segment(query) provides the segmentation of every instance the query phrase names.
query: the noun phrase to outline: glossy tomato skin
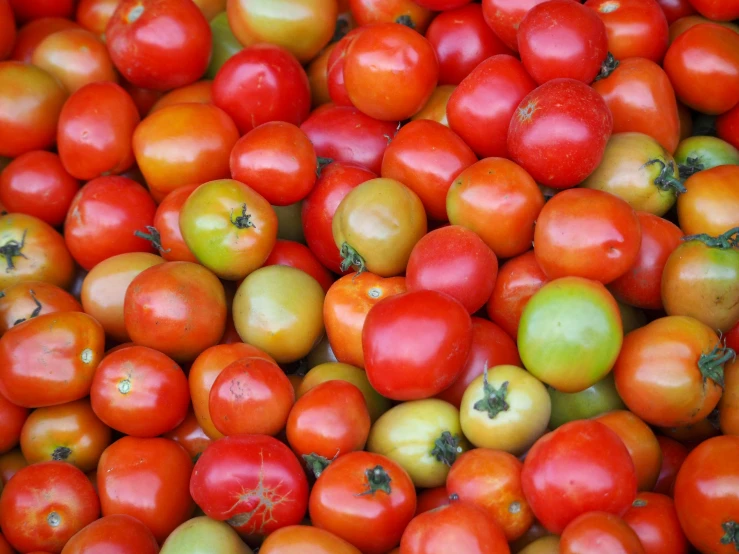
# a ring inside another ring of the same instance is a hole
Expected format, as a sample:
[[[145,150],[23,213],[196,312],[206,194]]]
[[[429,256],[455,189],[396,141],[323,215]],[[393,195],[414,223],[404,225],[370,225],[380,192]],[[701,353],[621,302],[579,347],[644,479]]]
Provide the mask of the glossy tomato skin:
[[[72,28],[80,28],[79,24],[63,17],[46,17],[36,20],[30,21],[18,29],[14,46],[9,59],[30,63],[33,52],[38,44],[48,36],[53,33],[62,30]]]
[[[528,453],[525,460],[521,478],[524,493],[537,519],[552,533],[561,534],[571,521],[584,513],[598,510],[620,515],[628,509],[636,496],[637,488],[636,473],[627,449],[617,434],[600,422],[589,420],[568,423],[539,439]]]
[[[39,150],[25,153],[12,161],[0,174],[0,200],[7,211],[25,213],[36,217],[55,227],[63,223],[72,200],[81,185],[64,167],[57,154]]]
[[[735,107],[719,116],[716,121],[716,127],[718,136],[731,144],[736,148],[739,148],[739,106],[735,106]]]
[[[709,19],[717,21],[730,21],[739,18],[739,6],[734,2],[721,2],[714,0],[691,0],[691,4],[700,14]]]
[[[40,407],[66,403],[87,396],[95,370],[103,355],[105,338],[103,329],[98,322],[86,314],[78,312],[60,312],[38,316],[7,331],[0,341],[0,393],[15,404],[28,407]],[[54,371],[49,371],[50,364]]]
[[[677,20],[697,13],[697,12],[689,0],[656,0],[662,9],[669,24],[671,24]]]
[[[688,450],[685,446],[673,439],[658,434],[657,439],[659,443],[662,454],[662,463],[659,476],[655,485],[653,492],[665,495],[672,497],[674,481],[681,466],[688,454]]]
[[[630,509],[624,514],[623,519],[637,534],[646,552],[650,554],[686,554],[688,550],[688,542],[680,526],[673,500],[669,497],[664,495],[650,492],[640,492],[637,496]]]
[[[212,519],[206,516],[196,516],[177,527],[170,535],[161,547],[160,554],[174,554],[186,552],[195,552],[212,550],[225,554],[252,554],[251,550],[242,540],[233,528],[226,523]]]
[[[698,172],[688,178],[685,183],[687,190],[682,199],[678,199],[677,212],[679,223],[684,232],[689,235],[705,233],[715,236],[725,233],[739,225],[739,193],[735,184],[739,174],[739,166],[733,165],[722,165]]]
[[[80,0],[77,4],[75,16],[76,22],[84,28],[100,36],[104,34],[108,22],[114,13],[121,0]]]
[[[583,514],[572,521],[563,531],[560,539],[559,552],[563,554],[578,554],[586,552],[596,551],[606,554],[645,554],[645,550],[637,535],[624,520],[614,514],[602,511],[593,511]]]
[[[278,46],[263,44],[247,47],[227,60],[215,76],[212,92],[214,103],[232,117],[242,135],[263,123],[274,121],[284,121],[299,126],[308,116],[310,109],[310,89],[307,75],[298,61],[286,50]]]
[[[0,452],[4,453],[12,449],[18,444],[24,424],[28,417],[29,413],[28,409],[14,404],[0,394]]]
[[[425,106],[411,118],[412,122],[421,119],[426,119],[440,123],[449,127],[447,115],[447,105],[452,92],[456,89],[456,86],[450,85],[440,85],[435,88]]]
[[[318,260],[309,248],[304,245],[294,241],[278,240],[264,264],[264,266],[275,265],[281,265],[290,266],[305,272],[317,280],[326,293],[334,282],[334,277]]]
[[[181,0],[123,0],[108,22],[105,33],[107,45],[114,63],[127,80],[136,86],[163,91],[192,83],[202,76],[208,65],[211,52],[211,30],[206,19],[194,3]],[[152,41],[150,37],[167,37],[162,40]]]
[[[190,409],[181,424],[171,431],[163,435],[163,437],[173,440],[182,446],[194,460],[212,443],[212,439],[206,434],[200,425],[193,410]]]
[[[351,15],[360,27],[381,23],[400,23],[423,34],[427,28],[433,16],[430,10],[421,6],[421,3],[410,0],[347,0]]]
[[[89,524],[68,541],[62,550],[62,554],[158,554],[159,548],[156,539],[145,525],[132,516],[120,514],[106,516]]]
[[[480,157],[508,157],[508,148],[506,140],[511,119],[522,99],[536,88],[536,84],[519,60],[510,55],[500,54],[484,60],[467,75],[449,97],[446,111],[450,128],[455,131]]]
[[[190,482],[190,492],[197,505],[211,518],[229,523],[240,535],[253,539],[259,539],[282,527],[299,523],[305,514],[308,500],[308,482],[300,463],[288,447],[271,437],[263,435],[238,435],[217,440],[204,452],[195,465]]]
[[[486,22],[500,39],[511,49],[518,52],[517,32],[523,19],[530,10],[537,5],[542,3],[547,0],[482,0],[483,14]]]
[[[274,532],[265,540],[260,549],[263,554],[289,554],[293,551],[308,552],[312,554],[361,554],[359,550],[334,534],[319,528],[303,525],[295,525],[282,528]]]
[[[329,95],[329,100],[336,105],[347,106],[353,106],[346,90],[344,74],[344,66],[346,59],[346,55],[349,47],[354,39],[364,30],[361,26],[351,30],[337,42],[335,47],[327,62],[327,87]]]
[[[463,369],[472,342],[472,326],[470,316],[461,303],[446,294],[434,291],[415,291],[392,296],[375,305],[367,316],[362,333],[362,343],[365,359],[365,368],[371,384],[382,395],[395,400],[411,400],[431,397],[451,385]]]
[[[200,185],[191,185],[177,188],[166,195],[157,208],[154,218],[153,225],[159,234],[159,254],[167,261],[183,261],[196,263],[197,259],[187,246],[183,238],[179,223],[180,214],[184,204],[191,194]]]
[[[189,85],[179,87],[161,96],[148,112],[152,113],[164,107],[177,104],[186,103],[197,103],[212,104],[212,80],[203,79]]]

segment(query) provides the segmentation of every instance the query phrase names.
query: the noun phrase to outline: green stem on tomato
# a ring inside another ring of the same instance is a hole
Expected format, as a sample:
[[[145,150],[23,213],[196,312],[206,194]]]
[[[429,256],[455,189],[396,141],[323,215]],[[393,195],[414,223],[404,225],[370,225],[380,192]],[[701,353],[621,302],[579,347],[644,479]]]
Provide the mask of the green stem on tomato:
[[[346,242],[341,245],[340,254],[343,260],[340,267],[342,272],[346,271],[351,267],[356,268],[358,275],[366,270],[366,265],[364,260],[358,252]]]
[[[488,382],[488,374],[486,368],[483,375],[483,398],[476,402],[473,407],[477,411],[487,412],[489,418],[493,419],[501,412],[509,410],[510,407],[506,400],[509,382],[504,382],[497,390],[493,385]]]
[[[387,494],[391,494],[391,489],[390,484],[392,480],[386,471],[381,465],[378,465],[373,468],[365,470],[365,474],[367,479],[367,490],[361,493],[356,496],[373,495],[379,491],[385,492]]]
[[[723,388],[724,384],[724,364],[736,358],[736,354],[733,349],[725,346],[720,342],[708,353],[701,354],[698,362],[698,366],[704,380],[710,379]]]
[[[436,460],[441,462],[450,467],[456,460],[458,455],[462,453],[463,449],[459,446],[460,440],[460,436],[454,436],[448,431],[444,431],[438,439],[436,439],[434,447],[430,454],[435,457]]]
[[[687,190],[679,179],[675,175],[675,168],[672,163],[667,164],[662,160],[658,158],[650,160],[644,164],[645,167],[655,164],[659,164],[661,167],[659,175],[653,181],[656,186],[662,190],[668,192],[673,192],[676,196],[687,192]]]
[[[698,241],[703,243],[710,248],[716,248],[724,250],[728,250],[739,246],[739,227],[735,227],[716,237],[704,233],[684,236],[681,240],[684,242],[694,241]]]
[[[24,229],[21,241],[19,242],[14,239],[7,241],[4,245],[0,247],[0,257],[6,258],[6,273],[8,273],[15,268],[14,259],[16,257],[21,257],[27,260],[27,257],[23,254],[22,249],[24,248],[27,229]]]

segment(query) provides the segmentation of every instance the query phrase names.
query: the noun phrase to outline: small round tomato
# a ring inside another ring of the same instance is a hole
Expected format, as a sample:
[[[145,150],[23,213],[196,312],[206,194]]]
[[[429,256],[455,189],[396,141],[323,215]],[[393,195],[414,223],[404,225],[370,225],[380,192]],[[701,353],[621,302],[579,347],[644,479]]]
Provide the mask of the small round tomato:
[[[244,543],[234,529],[225,522],[215,520],[205,516],[198,516],[183,523],[172,532],[164,543],[159,554],[178,554],[195,553],[203,551],[214,551],[220,554],[252,554],[252,550]]]
[[[401,24],[422,34],[427,28],[433,16],[431,11],[414,0],[347,0],[351,15],[360,28],[379,23],[396,23]]]
[[[0,524],[4,536],[13,547],[26,553],[37,550],[60,552],[67,541],[80,530],[97,519],[100,514],[100,503],[92,485],[83,472],[70,464],[52,461],[33,464],[18,471],[5,486],[0,502]]]
[[[504,532],[508,541],[513,541],[523,536],[533,523],[534,517],[521,489],[521,472],[523,464],[513,454],[485,448],[477,448],[461,455],[451,467],[446,483],[446,490],[464,502],[469,502],[484,510]]]
[[[224,288],[216,276],[200,265],[187,262],[167,262],[147,268],[134,278],[126,291],[124,303],[124,320],[127,333],[134,343],[156,349],[180,362],[192,361],[207,348],[218,343],[223,335],[227,313]]]
[[[264,264],[264,266],[277,265],[290,266],[305,272],[318,281],[325,293],[329,290],[334,281],[334,277],[320,262],[308,247],[295,241],[283,240],[278,240]]]
[[[72,464],[85,473],[96,469],[100,456],[111,441],[111,429],[97,417],[87,399],[82,399],[70,403],[37,409],[28,418],[23,427],[20,446],[26,460],[31,464],[47,461],[62,461]]]
[[[687,192],[678,199],[677,212],[681,229],[688,235],[700,234],[705,233],[714,236],[727,232],[739,226],[739,188],[735,186],[739,175],[739,165],[724,165],[698,172],[684,181]]]
[[[623,515],[623,519],[636,533],[644,547],[646,553],[661,554],[688,554],[688,542],[680,526],[673,500],[665,495],[648,492],[640,492],[637,496],[629,510]]]
[[[72,295],[56,286],[51,284],[38,281],[23,281],[3,289],[0,301],[0,336],[12,327],[37,316],[50,313],[74,311],[81,312],[83,307]]]
[[[192,83],[202,76],[208,65],[211,52],[211,29],[202,13],[194,3],[181,0],[122,0],[107,24],[105,32],[106,42],[112,59],[118,69],[135,86],[164,91]],[[159,40],[151,39],[159,36]]]
[[[483,13],[486,23],[505,44],[514,51],[518,52],[517,32],[524,17],[535,6],[547,0],[518,0],[514,1],[506,0],[482,0]]]
[[[386,121],[395,121],[408,119],[423,108],[437,84],[438,74],[438,61],[432,46],[422,35],[403,25],[396,23],[379,23],[367,28],[356,37],[349,47],[344,65],[344,75],[346,90],[353,105],[371,117]]]
[[[64,547],[61,554],[91,554],[105,549],[106,554],[158,554],[159,548],[156,539],[145,525],[135,518],[127,515],[117,514],[104,517],[89,524],[70,539]]]
[[[44,151],[31,151],[14,158],[0,174],[0,200],[7,211],[23,213],[37,217],[52,226],[58,226],[63,223],[72,200],[80,187],[80,183],[68,173],[58,155]]]
[[[551,415],[549,425],[549,429],[555,429],[568,422],[577,420],[593,418],[601,414],[617,410],[625,410],[626,406],[618,395],[615,385],[613,374],[609,373],[606,377],[584,390],[576,393],[564,393],[550,387],[548,391],[551,401]]]
[[[311,552],[311,554],[361,554],[359,550],[349,543],[328,531],[307,525],[297,525],[282,528],[271,534],[260,547],[260,553],[265,554],[289,554],[296,551],[303,552]]]
[[[149,113],[153,113],[165,107],[178,104],[187,103],[197,103],[212,104],[212,80],[201,80],[194,83],[177,88],[163,95],[150,109]]]
[[[460,418],[462,430],[471,443],[478,447],[496,449],[520,456],[545,433],[550,417],[551,402],[544,385],[524,369],[510,365],[499,365],[486,370],[467,387],[460,406]]]
[[[568,524],[561,535],[559,550],[560,554],[576,554],[595,551],[604,554],[620,554],[628,552],[630,554],[645,554],[645,550],[634,530],[622,519],[616,515],[602,511],[592,511],[581,515]]]
[[[142,232],[138,235],[149,240],[165,261],[181,261],[197,263],[197,259],[187,246],[182,236],[179,222],[182,206],[192,193],[200,185],[191,185],[177,188],[166,195],[157,208],[154,218],[153,227],[147,229],[146,233]]]
[[[190,409],[181,424],[171,431],[163,435],[164,438],[168,438],[180,444],[188,453],[193,459],[197,459],[213,441],[208,436],[200,425],[193,410]]]
[[[628,450],[617,434],[600,422],[589,420],[568,423],[541,438],[527,454],[521,475],[523,491],[536,517],[550,532],[559,534],[577,517],[591,511],[603,511],[615,514],[622,514],[627,510],[635,498],[637,490],[636,472]]]
[[[18,30],[15,43],[10,58],[13,60],[30,63],[33,52],[38,44],[49,35],[62,30],[72,28],[80,28],[79,24],[69,19],[58,17],[46,17],[31,21],[24,25]]]
[[[281,369],[275,363],[257,357],[237,360],[226,366],[215,379],[209,394],[209,408],[211,419],[216,429],[225,436],[244,434],[254,434],[275,435],[283,429],[295,400],[295,393],[291,383]]]
[[[683,445],[675,440],[659,435],[658,434],[657,438],[662,454],[662,463],[659,476],[653,490],[656,493],[672,496],[672,492],[674,481],[681,466],[688,454],[688,449]]]
[[[421,120],[429,120],[437,122],[448,127],[449,125],[447,115],[447,106],[451,95],[457,87],[450,85],[442,85],[436,87],[434,91],[424,107],[411,118],[412,121]]]
[[[410,477],[397,463],[380,454],[365,452],[352,452],[340,457],[329,465],[317,480],[310,495],[309,506],[310,519],[313,525],[331,532],[352,544],[366,554],[383,554],[398,544],[405,528],[414,515],[416,504],[416,493]]]
[[[18,406],[12,403],[0,394],[0,453],[4,454],[16,446],[19,442],[24,425],[29,415],[29,410],[24,407]]]

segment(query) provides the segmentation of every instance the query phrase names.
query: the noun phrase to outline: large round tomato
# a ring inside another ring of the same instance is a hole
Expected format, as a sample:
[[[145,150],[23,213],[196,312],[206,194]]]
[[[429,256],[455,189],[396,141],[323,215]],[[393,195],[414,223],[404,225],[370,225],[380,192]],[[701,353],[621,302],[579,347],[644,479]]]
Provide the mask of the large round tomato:
[[[205,551],[213,551],[222,554],[252,554],[252,550],[243,542],[236,531],[226,523],[212,519],[206,516],[199,516],[186,521],[174,530],[165,541],[159,554],[195,554]]]
[[[677,213],[681,229],[689,235],[706,233],[713,236],[723,234],[739,226],[739,188],[735,185],[739,177],[739,165],[732,164],[716,167],[698,172],[687,179],[685,183],[687,192],[679,197],[677,207]]]
[[[590,511],[581,515],[568,524],[561,534],[559,549],[559,554],[577,554],[596,551],[603,554],[645,554],[645,550],[634,530],[622,519],[616,515],[602,511]]]
[[[22,281],[4,289],[0,302],[0,335],[4,334],[10,328],[40,315],[51,313],[73,311],[83,311],[79,302],[69,293],[54,285],[38,281]]]
[[[286,526],[271,534],[260,547],[260,553],[265,554],[290,554],[294,552],[309,552],[313,554],[361,554],[357,548],[332,533],[322,529],[306,525]]]
[[[70,539],[62,550],[62,554],[114,554],[158,554],[159,548],[156,539],[145,525],[132,516],[118,514],[104,517],[89,524]]]
[[[673,500],[665,495],[649,492],[640,492],[637,496],[629,510],[623,515],[623,519],[636,533],[648,554],[688,554],[688,542],[680,526]]]
[[[74,28],[80,28],[79,24],[69,19],[58,17],[46,17],[31,21],[24,25],[18,30],[15,43],[10,58],[13,60],[30,63],[33,51],[41,41],[51,34],[65,29]]]

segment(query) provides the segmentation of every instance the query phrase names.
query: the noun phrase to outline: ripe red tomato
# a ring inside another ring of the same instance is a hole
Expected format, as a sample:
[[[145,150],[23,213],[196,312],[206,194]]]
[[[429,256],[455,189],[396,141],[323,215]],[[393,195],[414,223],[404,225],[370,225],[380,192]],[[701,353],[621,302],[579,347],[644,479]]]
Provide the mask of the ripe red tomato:
[[[337,42],[335,47],[327,60],[327,87],[330,99],[335,105],[348,106],[353,106],[346,90],[344,75],[344,66],[348,49],[353,41],[365,28],[361,26],[351,30]]]
[[[716,121],[716,128],[718,136],[731,144],[735,147],[739,147],[739,103],[738,105],[718,117]]]
[[[571,522],[564,530],[561,535],[559,550],[559,554],[577,554],[596,551],[603,554],[646,554],[645,549],[641,543],[638,536],[623,519],[614,514],[601,511],[591,511],[581,515]]]
[[[299,126],[308,116],[311,104],[309,83],[306,73],[298,61],[286,50],[278,46],[266,44],[258,44],[244,49],[228,59],[217,73],[212,86],[213,102],[233,118],[241,134],[245,134],[261,124],[273,121],[285,121]]]
[[[4,453],[15,447],[19,442],[23,426],[29,415],[29,411],[27,408],[15,405],[0,394],[0,453]]]
[[[538,440],[527,454],[521,476],[524,493],[537,519],[552,533],[560,534],[577,517],[590,511],[603,511],[618,515],[622,514],[628,509],[635,498],[637,490],[636,472],[628,450],[617,434],[600,422],[589,420],[580,420],[567,423]]]
[[[680,443],[675,440],[659,435],[658,434],[657,439],[659,443],[662,454],[662,463],[659,476],[652,492],[672,496],[674,481],[681,466],[688,454],[688,449]]]
[[[39,150],[28,152],[16,158],[0,173],[0,200],[7,211],[24,213],[39,218],[55,228],[63,223],[73,198],[79,189],[80,183],[66,171],[57,154]]]
[[[104,516],[119,514],[131,516],[145,524],[160,544],[179,525],[191,517],[194,510],[194,505],[188,491],[188,485],[193,464],[186,450],[172,440],[161,438],[145,438],[123,437],[107,448],[100,459],[97,474],[97,486]]]
[[[710,20],[719,21],[730,21],[739,18],[739,5],[736,1],[704,0],[690,0],[690,4],[702,15]]]
[[[481,157],[508,157],[507,135],[511,119],[523,98],[535,89],[536,85],[519,60],[510,55],[496,55],[485,60],[472,70],[470,74],[461,81],[449,98],[446,111],[450,127]]]
[[[433,488],[420,490],[417,497],[417,505],[415,514],[416,516],[424,512],[429,511],[450,503],[450,496],[447,491],[446,486],[442,486]]]
[[[739,190],[736,186],[736,182],[739,177],[739,166],[727,164],[699,171],[686,180],[686,186],[689,190],[678,199],[677,212],[679,224],[685,233],[689,235],[706,233],[712,236],[724,234],[739,226]]]
[[[647,554],[688,554],[688,542],[680,526],[673,501],[670,497],[660,494],[648,492],[640,492],[637,496],[630,509],[624,514],[623,520],[636,532]]]
[[[219,439],[206,449],[195,465],[190,482],[190,493],[197,504],[207,516],[220,521],[225,521],[243,536],[255,540],[263,538],[281,527],[298,524],[304,517],[308,501],[308,485],[306,476],[298,460],[288,447],[274,438],[263,435],[239,435]]]
[[[431,397],[450,386],[462,371],[471,346],[472,328],[470,316],[462,304],[446,294],[434,291],[421,290],[390,296],[374,306],[366,317],[362,333],[362,344],[365,360],[365,367],[370,383],[382,395],[395,400],[413,400]]]
[[[202,13],[193,2],[182,0],[122,0],[109,21],[105,30],[106,42],[114,63],[126,80],[137,86],[161,91],[168,90],[194,82],[205,73],[211,54],[211,29]]]
[[[75,16],[76,22],[84,28],[100,36],[104,35],[107,24],[114,13],[121,0],[78,0]]]
[[[196,184],[177,188],[166,195],[157,208],[153,223],[153,229],[147,229],[147,233],[143,233],[166,261],[181,261],[197,263],[197,259],[187,246],[183,238],[179,223],[180,213],[184,204],[192,193],[200,185]]]
[[[539,184],[556,188],[570,188],[582,182],[600,163],[613,127],[613,117],[601,96],[584,83],[571,79],[555,79],[539,87],[525,97],[518,106],[509,126],[507,143],[512,159],[525,168]],[[584,111],[583,106],[590,107]]]
[[[8,0],[0,0],[0,61],[8,58],[12,51],[16,38],[16,24],[14,14],[11,6]]]
[[[334,277],[319,261],[310,249],[304,245],[297,242],[284,240],[277,240],[273,249],[266,261],[264,262],[263,266],[276,265],[281,265],[290,266],[301,270],[310,275],[317,280],[326,293],[334,281]]]
[[[430,10],[421,6],[421,3],[413,0],[348,0],[350,12],[357,24],[364,27],[374,24],[385,23],[397,23],[402,24],[422,34],[427,28],[433,16]]]
[[[689,0],[657,0],[657,1],[666,17],[668,24],[671,24],[675,21],[681,18],[692,15],[697,13],[697,12]]]
[[[62,550],[62,554],[114,554],[158,554],[159,548],[156,539],[145,525],[135,518],[127,515],[117,514],[107,516],[93,522],[85,527],[69,540]]]
[[[518,52],[517,32],[523,19],[530,10],[537,5],[548,0],[482,0],[483,15],[487,23],[501,40],[511,49]]]
[[[74,0],[10,0],[10,4],[15,14],[16,19],[20,22],[24,22],[35,19],[51,17],[56,17],[72,19],[74,12]]]
[[[15,44],[11,53],[10,59],[30,63],[33,52],[38,44],[51,34],[65,29],[74,28],[81,28],[78,24],[68,19],[60,17],[45,17],[35,20],[33,20],[22,26],[17,32]]]

